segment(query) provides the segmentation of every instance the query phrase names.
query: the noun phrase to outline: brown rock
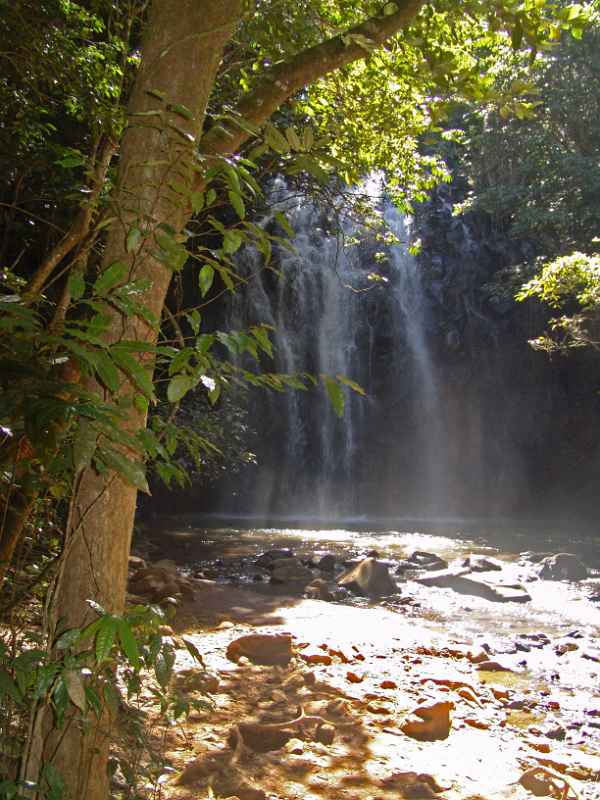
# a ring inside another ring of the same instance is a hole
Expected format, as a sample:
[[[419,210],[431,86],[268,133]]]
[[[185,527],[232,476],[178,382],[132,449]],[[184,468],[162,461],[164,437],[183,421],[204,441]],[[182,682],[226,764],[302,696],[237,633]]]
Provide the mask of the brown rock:
[[[509,667],[498,662],[493,660],[486,660],[488,661],[483,661],[477,664],[477,668],[479,671],[498,672],[514,672]]]
[[[304,651],[299,653],[299,658],[303,660],[306,663],[316,665],[316,664],[329,665],[332,663],[332,657],[325,653],[314,650]]]
[[[483,720],[471,717],[469,717],[464,719],[464,722],[471,727],[482,730],[487,730],[490,728],[490,724]]]
[[[227,648],[226,655],[229,660],[236,662],[243,656],[253,663],[268,665],[283,665],[288,664],[292,657],[292,639],[290,635],[284,634],[273,635],[251,634],[239,638],[231,642]]]
[[[315,740],[325,745],[329,745],[333,743],[335,736],[336,731],[334,726],[329,724],[325,724],[318,727],[315,733]]]
[[[396,584],[390,576],[387,566],[370,556],[343,574],[338,580],[338,584],[345,587],[356,594],[367,596],[382,596],[396,593],[398,589]]]
[[[364,675],[360,675],[352,671],[348,671],[346,674],[346,679],[351,683],[357,684],[363,682],[364,678]]]
[[[387,680],[383,680],[380,684],[380,688],[385,689],[396,689],[398,684],[394,681],[385,679]]]
[[[450,701],[437,701],[418,706],[404,722],[401,729],[404,733],[412,738],[422,741],[433,741],[448,738],[451,727],[450,711],[454,708],[454,703]]]

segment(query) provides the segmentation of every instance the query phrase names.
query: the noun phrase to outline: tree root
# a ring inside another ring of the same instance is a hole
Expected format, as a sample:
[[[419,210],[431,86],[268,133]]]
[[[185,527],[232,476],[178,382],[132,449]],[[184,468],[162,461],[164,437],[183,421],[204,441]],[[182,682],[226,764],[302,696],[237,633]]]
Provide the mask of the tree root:
[[[265,752],[283,747],[289,740],[299,733],[304,733],[306,727],[314,725],[317,729],[325,725],[331,725],[326,719],[318,715],[307,716],[302,707],[299,707],[297,716],[293,720],[277,723],[262,723],[258,722],[240,723],[230,732],[229,740],[230,746],[235,748],[234,759],[239,760],[244,745],[255,752]]]

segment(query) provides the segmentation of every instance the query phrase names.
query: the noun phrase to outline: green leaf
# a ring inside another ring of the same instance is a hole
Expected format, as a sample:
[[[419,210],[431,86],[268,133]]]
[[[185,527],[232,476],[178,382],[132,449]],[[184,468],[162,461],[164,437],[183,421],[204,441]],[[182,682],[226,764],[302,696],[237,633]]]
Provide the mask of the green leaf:
[[[186,319],[187,319],[194,334],[198,335],[200,329],[201,321],[201,316],[199,312],[195,309],[186,314]]]
[[[294,163],[297,168],[306,172],[307,172],[323,184],[327,183],[330,178],[329,174],[316,159],[311,156],[304,154],[300,154],[294,159]]]
[[[43,780],[45,780],[50,790],[44,796],[49,800],[60,800],[63,798],[65,786],[64,779],[60,771],[51,763],[46,763],[43,768],[41,775]]]
[[[304,148],[299,137],[293,127],[288,127],[285,131],[286,138],[289,144],[292,149],[298,151]]]
[[[282,155],[289,153],[290,149],[290,146],[286,138],[272,123],[268,123],[265,127],[264,136],[266,143],[276,152]]]
[[[366,393],[362,386],[354,381],[340,374],[337,374],[336,377],[339,383],[349,387],[356,393],[362,396],[366,396]]]
[[[85,713],[87,707],[87,703],[85,689],[79,672],[67,669],[63,671],[62,675],[67,691],[69,697],[73,704]]]
[[[190,197],[193,213],[199,213],[204,206],[205,197],[204,192],[191,192]]]
[[[117,620],[111,616],[107,616],[102,618],[96,637],[95,648],[96,660],[99,666],[108,658],[114,644],[117,627]]]
[[[213,284],[215,272],[214,268],[208,264],[206,264],[200,269],[198,280],[202,297],[206,296]]]
[[[89,706],[94,712],[98,720],[102,713],[102,705],[99,697],[96,691],[92,687],[86,686],[84,692],[85,690],[85,695],[86,701]]]
[[[151,374],[127,349],[121,349],[117,344],[111,348],[110,353],[118,365],[134,382],[143,394],[150,400],[154,398],[154,387]]]
[[[21,692],[12,678],[8,673],[0,669],[0,696],[7,695],[16,703],[20,703],[22,699]]]
[[[231,230],[226,230],[223,239],[223,251],[228,254],[233,254],[238,250],[242,242],[242,236],[237,231]]]
[[[235,192],[230,190],[228,194],[229,199],[237,214],[240,220],[244,220],[246,213],[245,205],[241,195]]]
[[[215,388],[208,392],[208,398],[211,405],[215,404],[219,398],[221,393],[221,386],[219,382],[215,382]]]
[[[182,636],[181,638],[186,648],[192,657],[198,662],[204,666],[204,661],[202,656],[198,649],[192,640],[185,636]]]
[[[167,397],[170,403],[175,403],[181,400],[189,390],[193,388],[194,382],[190,376],[186,375],[176,375],[170,382],[167,391]]]
[[[127,236],[126,245],[126,249],[129,254],[135,252],[139,249],[142,239],[142,233],[138,227],[132,227],[129,231]]]
[[[127,277],[129,270],[129,266],[123,262],[117,261],[112,264],[101,273],[94,285],[94,290],[96,294],[103,296]]]
[[[84,295],[86,286],[84,276],[79,270],[70,274],[68,281],[68,291],[73,300],[78,300]]]
[[[141,663],[138,645],[131,628],[129,624],[126,620],[118,619],[118,630],[119,638],[123,652],[124,652],[133,668],[138,671],[141,667]]]
[[[277,211],[274,216],[276,220],[289,237],[292,238],[295,236],[295,232],[284,213]]]
[[[144,465],[139,462],[131,460],[115,450],[102,450],[101,456],[105,464],[117,472],[128,482],[135,487],[147,494],[151,494],[146,477]]]
[[[345,403],[345,399],[343,391],[338,382],[329,376],[322,376],[323,381],[326,389],[327,394],[334,411],[339,418],[343,418]]]
[[[209,189],[206,195],[206,199],[205,206],[208,207],[212,205],[215,201],[217,197],[217,193],[213,188]]]
[[[97,374],[101,381],[111,393],[115,393],[119,389],[120,381],[118,371],[112,359],[108,354],[98,351],[95,358],[95,366]]]

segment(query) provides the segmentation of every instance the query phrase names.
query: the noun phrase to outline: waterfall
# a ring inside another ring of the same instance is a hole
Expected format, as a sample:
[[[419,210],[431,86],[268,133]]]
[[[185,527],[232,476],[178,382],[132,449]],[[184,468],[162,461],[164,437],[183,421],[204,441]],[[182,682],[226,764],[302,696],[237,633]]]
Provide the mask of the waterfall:
[[[229,320],[229,327],[240,329],[250,324],[267,323],[273,326],[276,357],[273,370],[283,373],[309,372],[315,376],[341,374],[361,383],[368,377],[368,368],[358,351],[356,337],[362,325],[360,296],[349,287],[356,280],[361,268],[355,256],[344,249],[337,235],[324,231],[323,211],[304,199],[294,199],[280,179],[270,190],[268,200],[275,207],[282,204],[294,230],[293,251],[277,247],[279,278],[262,268],[261,257],[255,250],[245,250],[240,267],[251,278],[245,291],[235,296]],[[258,428],[271,438],[268,462],[259,465],[255,497],[248,498],[245,510],[262,516],[292,514],[328,518],[355,512],[354,466],[357,460],[359,428],[366,400],[348,395],[343,418],[338,419],[323,389],[308,392],[290,391],[282,397],[275,394],[260,397],[257,407],[266,419],[258,420]]]
[[[247,247],[239,257],[239,270],[249,278],[246,288],[233,297],[227,326],[239,330],[253,324],[266,323],[274,327],[275,362],[268,371],[349,377],[366,389],[367,399],[348,392],[343,419],[338,419],[323,389],[257,397],[251,416],[259,435],[258,464],[239,493],[237,508],[227,507],[230,500],[223,496],[222,509],[267,518],[287,516],[329,519],[360,517],[386,509],[404,515],[445,510],[445,434],[435,362],[428,341],[429,308],[417,260],[408,252],[409,222],[388,200],[383,202],[383,219],[402,244],[386,246],[387,262],[382,265],[387,281],[374,285],[367,275],[378,269],[373,252],[382,247],[372,240],[370,247],[343,247],[339,235],[327,231],[327,210],[291,195],[283,180],[276,180],[267,194],[271,208],[283,208],[295,232],[292,250],[275,247],[275,264],[281,276],[263,266],[261,254]],[[359,233],[356,225],[347,220],[341,224],[346,237]],[[261,224],[272,225],[273,217],[268,214]],[[395,392],[403,398],[395,408]]]
[[[400,353],[403,342],[409,355],[409,365],[396,364],[396,380],[401,382],[409,380],[411,384],[411,414],[415,427],[414,433],[418,446],[418,452],[413,467],[416,481],[421,487],[421,512],[441,513],[449,509],[447,447],[448,433],[446,429],[438,373],[427,335],[428,321],[428,307],[424,290],[421,269],[416,257],[410,253],[408,245],[411,240],[410,219],[403,214],[390,202],[385,202],[384,220],[400,243],[389,247],[389,257],[392,268],[392,289],[396,308],[394,316],[395,352]]]

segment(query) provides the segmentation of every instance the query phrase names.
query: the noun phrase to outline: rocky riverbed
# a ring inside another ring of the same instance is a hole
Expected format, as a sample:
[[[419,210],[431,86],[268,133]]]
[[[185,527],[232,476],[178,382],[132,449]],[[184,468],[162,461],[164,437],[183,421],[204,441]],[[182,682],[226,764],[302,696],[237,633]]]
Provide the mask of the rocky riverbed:
[[[145,573],[153,586],[143,586],[144,563],[133,563],[131,590],[149,593],[156,601],[163,590],[181,596],[173,627],[177,687],[192,694],[208,691],[214,705],[212,712],[194,712],[182,728],[165,732],[168,764],[161,786],[162,797],[238,796],[243,800],[307,797],[346,798],[438,797],[450,800],[547,797],[600,799],[600,611],[596,598],[600,585],[593,559],[576,552],[561,558],[548,549],[508,550],[468,538],[393,532],[371,536],[344,531],[200,531],[174,527],[169,537],[144,536],[142,555],[155,563]],[[180,636],[185,635],[203,654],[206,672],[195,665]],[[155,562],[167,554],[173,561]]]

